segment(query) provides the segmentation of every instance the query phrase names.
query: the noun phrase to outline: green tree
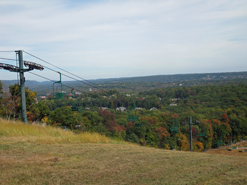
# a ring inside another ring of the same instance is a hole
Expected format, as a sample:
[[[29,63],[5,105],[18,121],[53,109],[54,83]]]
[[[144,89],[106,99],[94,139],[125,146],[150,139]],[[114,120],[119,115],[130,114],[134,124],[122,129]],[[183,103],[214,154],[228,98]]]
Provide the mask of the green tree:
[[[70,108],[66,107],[61,107],[63,108],[58,108],[54,111],[52,111],[49,117],[51,121],[51,124],[59,126],[66,126],[71,129],[75,129],[76,124],[77,125],[81,125],[80,119],[81,121],[82,119],[83,118],[77,115],[79,114],[74,113]]]

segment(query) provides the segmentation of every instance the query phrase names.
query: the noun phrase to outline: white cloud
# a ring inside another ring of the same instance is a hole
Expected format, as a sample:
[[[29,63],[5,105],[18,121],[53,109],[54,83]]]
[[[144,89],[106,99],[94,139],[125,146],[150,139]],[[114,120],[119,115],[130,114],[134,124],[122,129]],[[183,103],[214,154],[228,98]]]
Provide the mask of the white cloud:
[[[192,0],[184,1],[173,0],[145,1],[136,0],[118,1],[91,1],[77,2],[75,6],[71,1],[62,0],[48,1],[33,1],[29,0],[21,1],[6,1],[0,0],[0,34],[5,36],[0,37],[0,50],[13,50],[22,49],[65,69],[69,69],[71,73],[76,73],[87,79],[127,76],[184,73],[246,70],[246,62],[247,35],[246,31],[247,5],[246,0],[231,1],[227,0],[205,1]],[[12,79],[11,75],[0,75],[0,79]],[[56,78],[56,74],[43,72],[51,78]],[[24,55],[29,59],[39,61]],[[223,63],[227,67],[221,68]],[[2,52],[0,56],[4,57]]]

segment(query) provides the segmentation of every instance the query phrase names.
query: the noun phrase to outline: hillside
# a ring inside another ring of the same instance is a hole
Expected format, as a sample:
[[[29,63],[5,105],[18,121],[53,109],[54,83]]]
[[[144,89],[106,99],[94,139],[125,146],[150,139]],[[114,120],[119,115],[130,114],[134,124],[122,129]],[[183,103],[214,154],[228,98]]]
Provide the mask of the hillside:
[[[238,156],[216,155],[204,153],[188,152],[166,150],[144,147],[111,140],[104,137],[103,142],[102,140],[68,139],[80,137],[70,132],[48,127],[44,127],[32,125],[24,125],[20,123],[9,122],[0,119],[0,184],[247,184],[247,160],[246,156]],[[100,136],[92,135],[91,139]]]

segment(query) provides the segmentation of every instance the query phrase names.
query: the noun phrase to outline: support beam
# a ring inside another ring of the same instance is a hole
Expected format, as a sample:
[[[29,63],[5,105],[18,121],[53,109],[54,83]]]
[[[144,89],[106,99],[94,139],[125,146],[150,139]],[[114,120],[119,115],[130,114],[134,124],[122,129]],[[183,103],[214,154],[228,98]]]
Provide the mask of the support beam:
[[[193,144],[192,141],[193,143],[192,138],[192,120],[191,116],[189,121],[190,133],[190,150],[193,151]]]
[[[22,114],[23,120],[26,124],[28,122],[27,117],[26,108],[26,104],[25,89],[25,80],[23,66],[23,54],[22,50],[17,51],[16,52],[18,55],[19,62],[19,66],[20,84],[21,93],[22,109]]]
[[[183,121],[183,124],[189,124],[190,134],[190,150],[193,151],[193,147],[192,134],[192,125],[194,125],[200,123],[199,121],[196,121],[196,123],[192,123],[192,117],[189,117],[189,123],[184,123]]]

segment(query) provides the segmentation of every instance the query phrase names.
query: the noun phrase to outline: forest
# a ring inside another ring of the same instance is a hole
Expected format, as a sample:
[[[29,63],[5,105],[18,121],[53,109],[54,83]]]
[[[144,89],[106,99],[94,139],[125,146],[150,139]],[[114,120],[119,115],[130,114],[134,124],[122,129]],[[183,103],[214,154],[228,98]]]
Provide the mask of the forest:
[[[141,145],[167,149],[190,150],[190,139],[189,118],[192,118],[193,151],[203,151],[210,148],[214,148],[244,139],[247,139],[247,86],[243,83],[235,85],[200,85],[185,87],[179,87],[156,88],[151,90],[134,93],[121,92],[116,89],[99,92],[91,92],[80,94],[79,95],[72,92],[65,95],[63,99],[55,99],[51,97],[43,100],[37,98],[37,93],[26,88],[26,92],[27,114],[29,123],[38,122],[42,122],[55,127],[59,127],[73,130],[75,133],[84,132],[96,132],[117,139],[137,143]],[[8,119],[21,120],[21,109],[20,92],[18,84],[10,85],[9,92],[3,92],[2,87],[2,83],[0,83],[0,117]]]

